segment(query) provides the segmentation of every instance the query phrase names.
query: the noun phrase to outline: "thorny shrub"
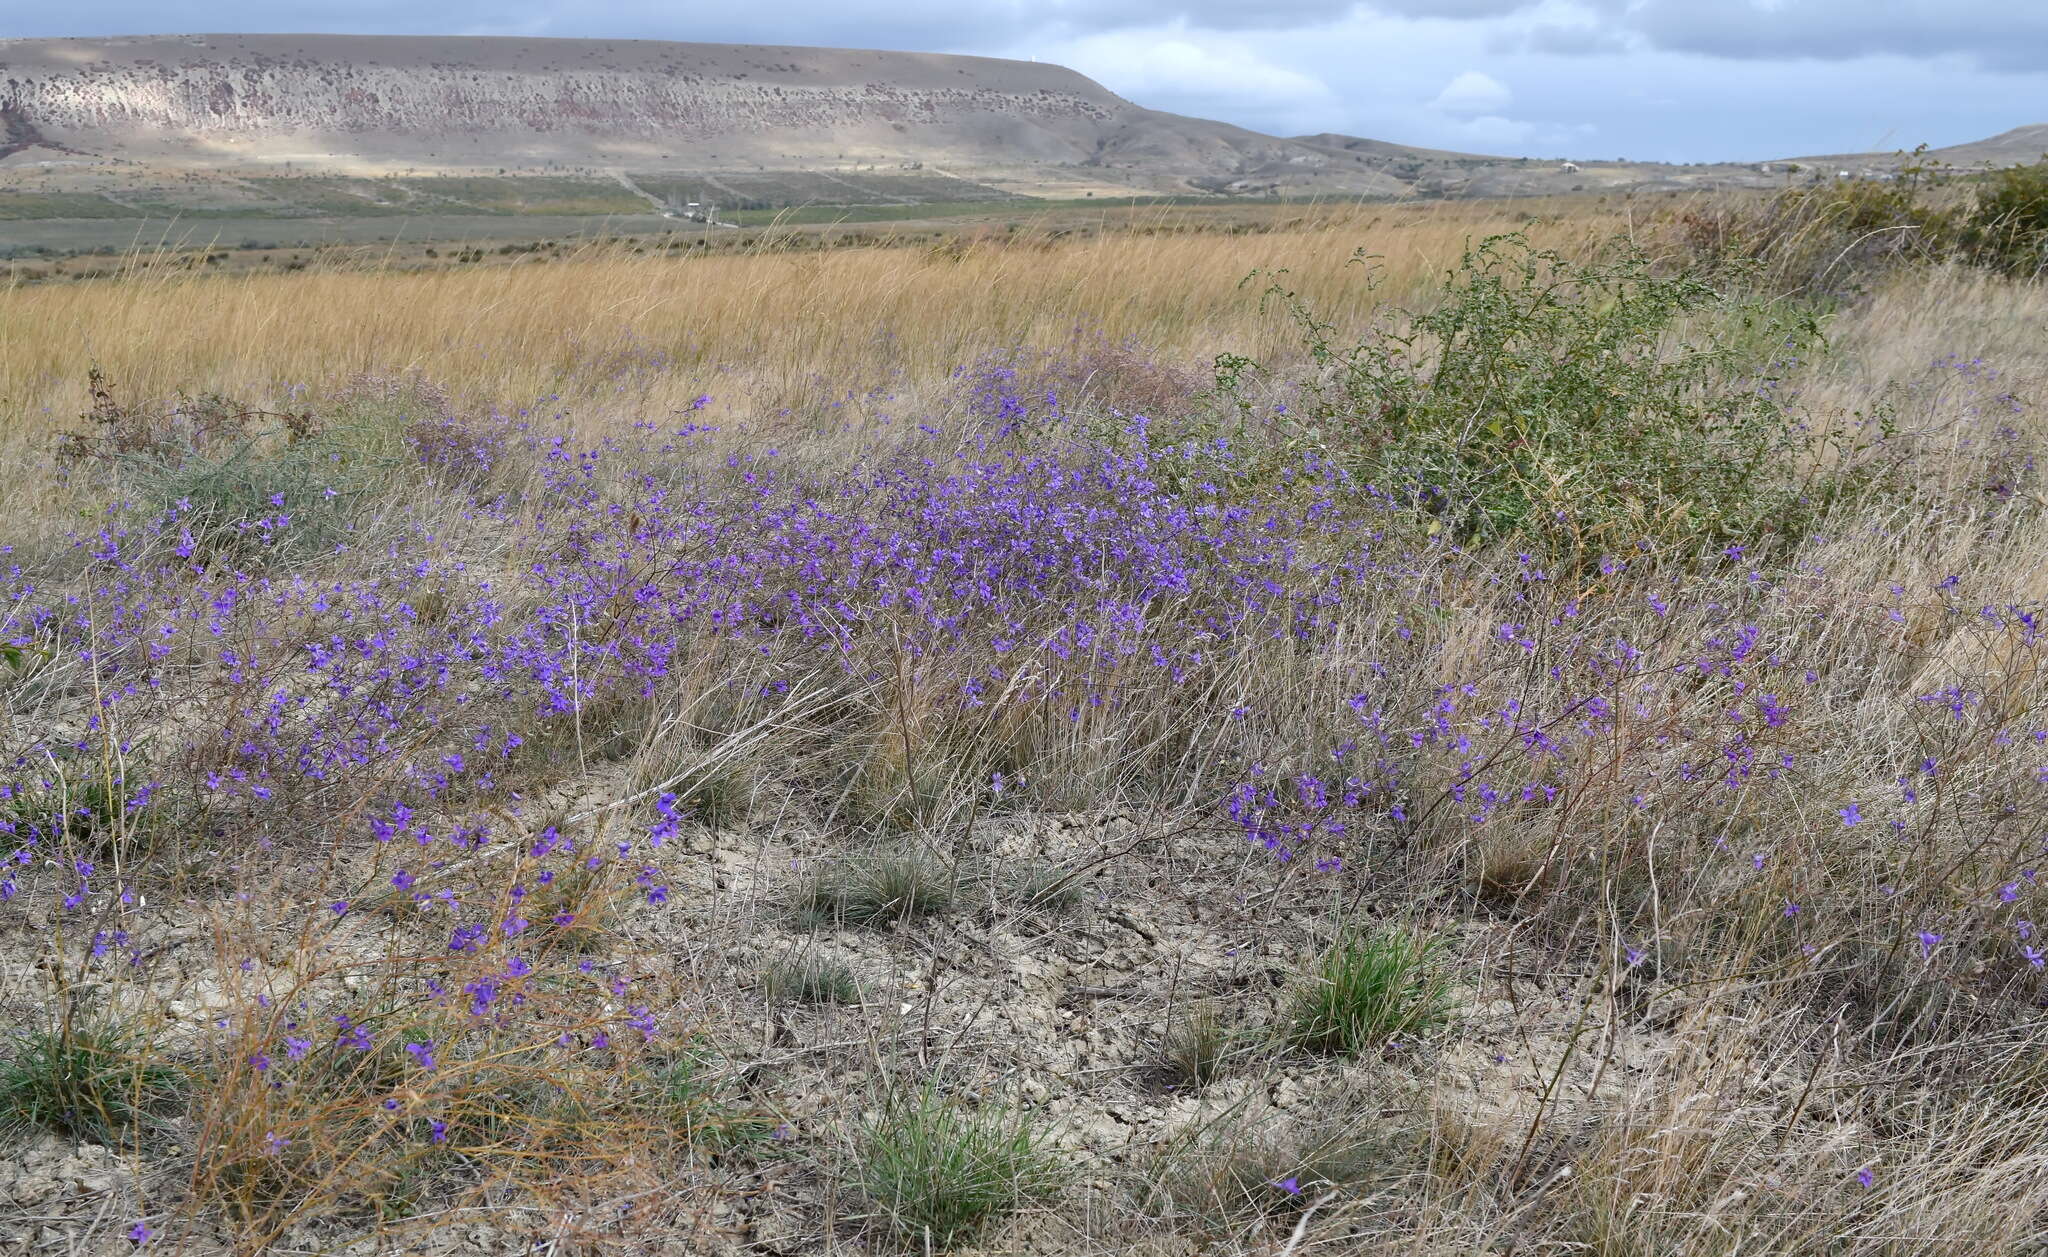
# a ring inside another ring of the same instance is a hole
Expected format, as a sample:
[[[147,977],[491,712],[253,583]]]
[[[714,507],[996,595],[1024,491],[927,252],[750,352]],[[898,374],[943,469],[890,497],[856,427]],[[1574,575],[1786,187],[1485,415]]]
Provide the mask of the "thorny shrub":
[[[1566,562],[1647,537],[1691,547],[1735,541],[1783,549],[1852,484],[1850,460],[1865,434],[1794,413],[1780,396],[1780,374],[1817,343],[1814,322],[1722,292],[1698,277],[1661,275],[1644,254],[1619,241],[1610,260],[1582,264],[1506,235],[1481,241],[1451,271],[1441,302],[1424,312],[1388,314],[1361,337],[1347,337],[1276,280],[1267,293],[1300,327],[1306,354],[1297,400],[1276,417],[1257,417],[1247,389],[1269,370],[1238,354],[1218,359],[1218,390],[1239,422],[1229,436],[1245,444],[1247,423],[1288,431],[1285,449],[1326,457],[1387,502],[1425,512],[1460,544],[1508,540]]]

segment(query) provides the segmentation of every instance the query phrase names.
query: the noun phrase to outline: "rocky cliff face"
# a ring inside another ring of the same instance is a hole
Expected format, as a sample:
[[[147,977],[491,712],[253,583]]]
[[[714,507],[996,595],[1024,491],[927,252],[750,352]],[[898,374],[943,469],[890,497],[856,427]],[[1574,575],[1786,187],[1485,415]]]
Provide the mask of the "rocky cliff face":
[[[1223,124],[1143,110],[1076,72],[1054,65],[933,54],[631,41],[394,37],[226,35],[0,42],[0,159],[72,154],[173,165],[224,166],[255,164],[457,168],[632,165],[639,168],[799,168],[867,161],[953,162],[975,167],[1067,166],[1123,172],[1133,180],[1209,186],[1301,181],[1332,164],[1308,147]],[[1343,171],[1332,191],[1399,192],[1373,171]]]
[[[87,154],[204,162],[285,156],[307,148],[367,161],[473,157],[480,166],[527,160],[580,161],[668,152],[679,157],[753,159],[762,154],[873,146],[907,154],[1010,146],[1025,160],[1086,160],[1101,130],[1135,108],[1079,74],[1054,66],[913,54],[619,41],[254,36],[0,41],[0,106],[11,120],[5,143],[67,147]]]
[[[569,161],[666,151],[696,158],[702,149],[741,159],[794,144],[811,150],[849,142],[905,149],[977,146],[1007,140],[1037,160],[1085,160],[1100,129],[1135,108],[1084,77],[1058,67],[971,58],[786,48],[560,40],[252,36],[0,41],[0,104],[15,121],[8,142],[60,145],[91,154],[205,162],[262,158],[311,144],[369,161],[474,155],[479,165],[524,159]]]

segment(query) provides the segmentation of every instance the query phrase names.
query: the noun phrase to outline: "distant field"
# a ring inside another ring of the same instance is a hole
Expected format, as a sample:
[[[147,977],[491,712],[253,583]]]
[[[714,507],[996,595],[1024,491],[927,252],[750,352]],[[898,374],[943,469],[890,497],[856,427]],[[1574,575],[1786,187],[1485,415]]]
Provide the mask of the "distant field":
[[[51,371],[65,380],[47,395],[65,412],[83,406],[75,347],[88,335],[109,371],[150,394],[188,384],[236,394],[261,389],[266,381],[325,379],[339,362],[420,367],[462,396],[489,400],[610,387],[568,364],[598,345],[638,338],[742,371],[772,393],[820,368],[865,375],[875,327],[887,326],[904,339],[894,352],[937,374],[1009,340],[1061,340],[1080,319],[1117,338],[1133,334],[1174,353],[1205,355],[1232,342],[1222,328],[1250,329],[1241,283],[1255,267],[1293,266],[1309,289],[1351,308],[1367,297],[1347,259],[1359,245],[1390,255],[1387,279],[1398,288],[1426,287],[1471,236],[1530,222],[1523,205],[1445,203],[1381,207],[1172,206],[1057,210],[1016,233],[971,224],[949,249],[854,247],[811,256],[800,249],[827,228],[801,227],[786,238],[756,229],[709,234],[728,251],[706,258],[644,258],[618,246],[567,247],[553,264],[387,273],[379,245],[398,224],[388,220],[336,220],[362,247],[340,252],[305,275],[187,275],[168,265],[178,255],[145,253],[127,272],[130,281],[33,286],[9,297],[1,320],[0,397],[27,397],[26,381]],[[1621,222],[1612,207],[1559,203],[1541,238],[1567,244]],[[510,229],[531,219],[457,219],[464,230]],[[283,302],[303,308],[276,334],[261,333]],[[678,227],[664,219],[610,219],[616,229]],[[1095,236],[1068,229],[1107,216],[1114,228]],[[875,246],[899,229],[886,224],[865,237]],[[667,373],[668,385],[695,388],[693,376]],[[809,311],[800,325],[785,326],[787,309]],[[16,435],[26,416],[0,417]],[[602,220],[560,220],[592,229]]]
[[[375,179],[340,176],[254,176],[235,178],[211,175],[174,180],[160,179],[98,188],[86,187],[52,190],[33,187],[0,187],[0,221],[137,216],[137,212],[177,217],[379,217],[426,214],[576,215],[647,212],[651,203],[612,179],[555,177],[429,176]]]
[[[1222,200],[1211,197],[1136,196],[1093,198],[1016,198],[903,205],[808,205],[782,209],[719,210],[721,219],[743,225],[896,222],[980,216],[1003,217],[1015,220],[1054,210],[1105,210],[1160,207],[1225,209],[1265,205],[1313,203],[1306,198],[1293,201]]]
[[[411,211],[284,217],[240,215],[106,215],[0,221],[0,278],[9,270],[34,277],[99,272],[94,260],[136,251],[219,250],[234,267],[264,264],[272,254],[338,247],[385,248],[387,262],[418,260],[429,247],[444,257],[471,249],[631,237],[641,242],[695,241],[714,250],[910,242],[931,235],[986,231],[1264,231],[1294,215],[1332,204],[1319,199],[1234,199],[1156,196],[1152,197],[1023,198],[903,205],[818,205],[737,211],[718,207],[719,228],[645,211],[600,214],[484,213],[454,212],[453,202],[415,202]],[[1516,221],[1545,217],[1573,198],[1537,200],[1518,202]]]
[[[304,248],[327,244],[387,244],[397,242],[503,242],[627,233],[640,234],[683,229],[686,225],[649,213],[606,215],[497,215],[453,213],[411,216],[392,215],[306,218],[204,217],[72,218],[0,223],[0,258],[42,250],[54,252],[124,250],[134,247],[253,249]]]
[[[378,217],[432,215],[593,215],[646,213],[655,206],[649,197],[681,205],[700,200],[733,210],[766,210],[814,206],[872,207],[1030,200],[977,182],[940,174],[851,172],[656,172],[627,176],[646,196],[618,178],[538,175],[429,175],[368,178],[329,175],[231,177],[215,174],[116,181],[112,176],[95,175],[91,184],[21,176],[0,184],[0,222],[174,216],[183,218],[308,217]]]
[[[1028,199],[971,181],[941,174],[898,172],[715,172],[699,174],[651,173],[630,175],[635,184],[678,205],[693,202],[716,203],[723,210],[754,211],[802,207],[865,207],[998,202]]]
[[[141,251],[218,251],[230,269],[275,264],[279,256],[326,248],[384,249],[383,262],[403,264],[474,251],[628,237],[644,244],[687,242],[716,251],[911,242],[931,236],[988,231],[1262,231],[1328,205],[1316,200],[1155,197],[1034,199],[1020,198],[907,205],[819,205],[753,210],[717,209],[721,228],[649,212],[642,198],[637,212],[604,214],[456,213],[453,200],[411,202],[411,210],[322,216],[136,215],[0,221],[0,278],[10,271],[36,278],[100,272],[105,264],[93,260]],[[1551,202],[1532,199],[1517,204],[1516,222],[1555,214],[1560,204],[1593,204],[1584,197]]]

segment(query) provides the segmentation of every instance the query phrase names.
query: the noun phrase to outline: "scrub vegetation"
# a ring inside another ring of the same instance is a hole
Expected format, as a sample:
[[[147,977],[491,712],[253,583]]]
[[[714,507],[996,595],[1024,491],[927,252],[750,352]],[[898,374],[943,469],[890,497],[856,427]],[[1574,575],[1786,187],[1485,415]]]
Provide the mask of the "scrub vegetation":
[[[0,703],[0,1251],[1103,1254],[2024,1252],[2048,1208],[2048,887],[2048,554],[2038,173],[2019,172],[1918,199],[1899,185],[1833,185],[1635,219],[1621,203],[1275,210],[1267,230],[958,237],[941,246],[671,257],[592,248],[546,265],[219,276],[138,262],[117,278],[0,289]],[[1824,260],[1867,210],[1918,244]]]

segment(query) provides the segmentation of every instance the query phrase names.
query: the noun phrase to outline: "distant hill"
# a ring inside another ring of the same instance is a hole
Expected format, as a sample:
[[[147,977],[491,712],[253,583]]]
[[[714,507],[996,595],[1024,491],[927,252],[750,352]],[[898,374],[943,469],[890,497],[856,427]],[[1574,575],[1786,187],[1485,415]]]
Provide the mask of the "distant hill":
[[[254,35],[0,41],[0,155],[14,162],[95,159],[185,167],[293,167],[355,171],[606,168],[718,170],[844,168],[917,163],[1028,175],[1152,191],[1196,188],[1399,195],[1405,187],[1386,175],[1333,163],[1311,147],[1223,124],[1144,109],[1061,66],[975,57],[835,49],[600,40]]]
[[[1284,138],[1144,108],[1059,65],[940,54],[622,40],[310,35],[193,35],[0,40],[0,172],[35,172],[37,194],[61,210],[65,178],[119,208],[123,181],[182,179],[188,174],[594,175],[628,204],[661,206],[699,185],[727,206],[816,203],[924,204],[936,200],[1145,193],[1302,196],[1519,195],[1608,189],[1770,184],[1785,179],[1785,163],[1695,165],[1497,157],[1440,151],[1334,134]],[[1939,152],[1956,164],[2032,160],[2048,143],[2046,125]],[[271,190],[232,186],[230,177],[206,195],[257,203]],[[1885,158],[1802,158],[1803,163],[1872,166]],[[590,205],[606,204],[604,187],[570,189]],[[400,212],[376,197],[355,209]],[[776,181],[776,172],[808,172],[808,179]],[[363,203],[359,188],[335,196]]]
[[[1676,189],[1713,186],[1770,186],[1777,181],[1763,163],[1717,163],[1686,165],[1621,160],[1512,158],[1422,148],[1338,134],[1326,133],[1295,138],[1295,142],[1327,156],[1332,162],[1383,173],[1406,185],[1414,194],[1438,196],[1518,196],[1644,188]]]
[[[1939,148],[1932,148],[1917,157],[1904,152],[1840,154],[1794,159],[1798,163],[1856,171],[1893,169],[1910,161],[1921,161],[1961,168],[2002,167],[2029,164],[2048,158],[2048,123],[2022,126],[1985,139]]]

